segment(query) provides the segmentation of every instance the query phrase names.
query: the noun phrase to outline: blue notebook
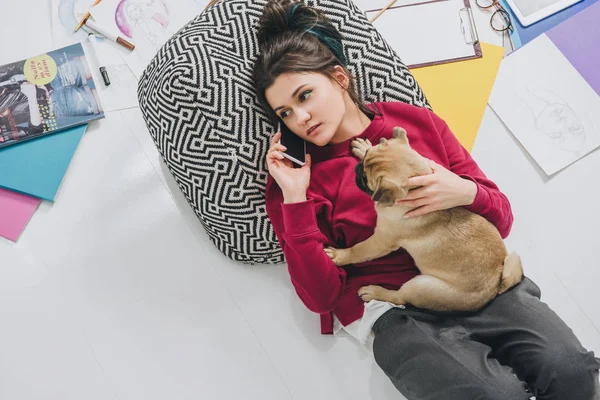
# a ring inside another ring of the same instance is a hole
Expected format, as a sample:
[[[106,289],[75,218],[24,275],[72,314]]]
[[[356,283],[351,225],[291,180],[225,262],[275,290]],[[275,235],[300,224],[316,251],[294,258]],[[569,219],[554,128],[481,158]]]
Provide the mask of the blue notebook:
[[[0,187],[28,194],[45,200],[54,201],[61,183],[77,147],[87,127],[87,124],[46,136],[16,144],[0,149]]]

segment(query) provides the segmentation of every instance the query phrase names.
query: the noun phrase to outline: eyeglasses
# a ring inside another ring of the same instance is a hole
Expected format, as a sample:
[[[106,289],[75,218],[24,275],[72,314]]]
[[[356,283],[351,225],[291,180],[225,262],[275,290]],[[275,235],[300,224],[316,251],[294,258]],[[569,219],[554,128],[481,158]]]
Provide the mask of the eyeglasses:
[[[475,0],[477,6],[482,9],[488,10],[495,6],[495,10],[492,15],[490,20],[490,24],[493,29],[498,32],[513,31],[513,27],[509,13],[499,4],[498,0]]]

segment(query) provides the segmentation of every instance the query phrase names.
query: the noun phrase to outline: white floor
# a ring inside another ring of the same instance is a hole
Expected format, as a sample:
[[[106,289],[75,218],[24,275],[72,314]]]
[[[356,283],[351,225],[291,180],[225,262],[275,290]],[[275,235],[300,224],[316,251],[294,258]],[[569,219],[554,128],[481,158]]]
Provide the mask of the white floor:
[[[308,312],[294,294],[284,266],[247,266],[228,260],[214,248],[158,156],[137,109],[112,113],[88,129],[74,158],[55,204],[44,201],[17,244],[0,240],[0,399],[15,400],[101,400],[202,399],[329,400],[402,399],[365,350],[349,339],[319,335],[318,317]],[[596,294],[600,277],[600,248],[598,240],[600,190],[596,173],[600,168],[600,152],[593,153],[548,181],[488,108],[472,155],[511,199],[516,220],[507,244],[522,255],[527,273],[543,288],[543,298],[573,329],[584,345],[600,354],[600,313]],[[52,48],[48,4],[40,0],[2,1],[3,20],[0,65]],[[502,43],[493,32],[483,32],[490,16],[475,11],[483,41]]]

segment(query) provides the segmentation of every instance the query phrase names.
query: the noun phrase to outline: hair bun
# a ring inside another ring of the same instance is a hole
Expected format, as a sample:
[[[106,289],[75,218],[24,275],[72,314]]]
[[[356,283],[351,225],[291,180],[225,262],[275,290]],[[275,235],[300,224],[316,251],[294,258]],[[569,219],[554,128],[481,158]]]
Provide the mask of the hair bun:
[[[257,33],[259,47],[262,48],[276,38],[284,34],[297,32],[301,34],[307,33],[312,35],[328,47],[339,60],[345,65],[346,61],[343,51],[342,40],[342,36],[326,17],[316,10],[307,6],[302,2],[290,0],[270,0],[265,6],[259,22]]]

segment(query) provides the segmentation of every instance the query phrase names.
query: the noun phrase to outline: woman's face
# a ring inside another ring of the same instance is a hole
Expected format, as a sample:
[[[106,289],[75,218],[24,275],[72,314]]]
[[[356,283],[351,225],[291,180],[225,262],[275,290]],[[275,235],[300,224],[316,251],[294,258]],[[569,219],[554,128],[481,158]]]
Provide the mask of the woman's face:
[[[334,77],[340,81],[341,85],[325,75],[320,73],[285,73],[277,77],[273,85],[266,90],[265,95],[268,103],[289,129],[307,141],[319,146],[323,146],[331,142],[336,134],[346,112],[346,107],[349,96],[345,89],[341,86],[345,84],[347,77],[343,72],[335,72]]]

